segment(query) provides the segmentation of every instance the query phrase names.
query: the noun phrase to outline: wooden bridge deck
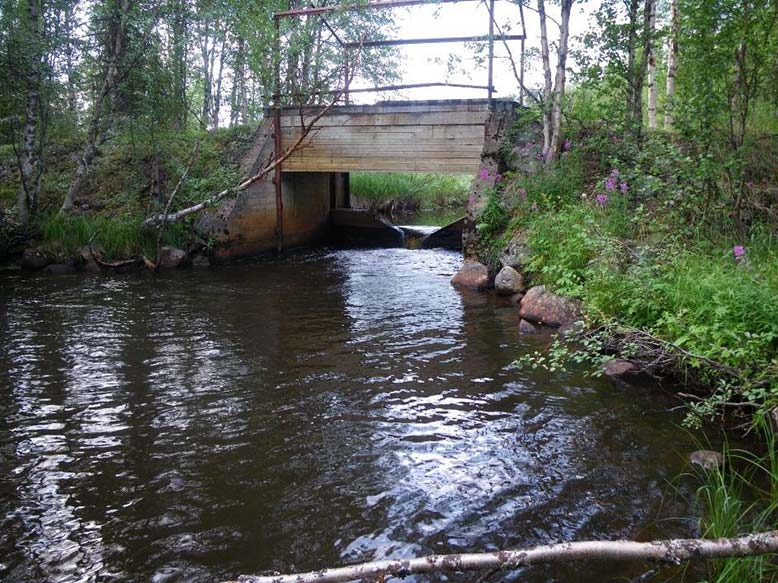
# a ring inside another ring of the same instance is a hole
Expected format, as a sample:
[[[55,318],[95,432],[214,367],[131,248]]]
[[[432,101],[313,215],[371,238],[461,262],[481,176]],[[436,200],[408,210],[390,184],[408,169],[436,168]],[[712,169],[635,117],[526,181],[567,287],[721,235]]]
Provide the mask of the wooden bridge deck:
[[[478,170],[486,138],[485,127],[490,114],[487,100],[459,100],[400,102],[385,102],[374,105],[340,106],[331,108],[315,125],[306,145],[283,163],[283,172],[415,171],[423,171],[474,174]],[[300,108],[285,108],[281,114],[282,144],[286,148],[300,136]],[[492,107],[512,108],[516,105],[510,101],[496,101]],[[317,110],[310,108],[302,112],[306,119],[312,119]]]

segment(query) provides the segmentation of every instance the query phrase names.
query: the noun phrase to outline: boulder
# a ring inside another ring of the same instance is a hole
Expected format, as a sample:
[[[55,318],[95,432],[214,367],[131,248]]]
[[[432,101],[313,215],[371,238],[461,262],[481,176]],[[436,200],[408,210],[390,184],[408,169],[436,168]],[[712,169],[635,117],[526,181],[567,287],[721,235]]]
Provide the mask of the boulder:
[[[621,359],[613,359],[603,363],[603,371],[605,375],[612,378],[617,378],[638,373],[638,367],[633,363],[627,360]]]
[[[83,266],[83,270],[85,273],[96,274],[101,273],[102,270],[98,263],[92,258],[88,259]]]
[[[510,297],[510,301],[515,304],[519,305],[521,301],[525,294],[521,293],[516,293]]]
[[[79,252],[79,256],[84,262],[88,262],[93,261],[95,256],[102,257],[105,255],[104,249],[98,244],[93,244],[91,245],[86,245],[81,248]]]
[[[691,453],[688,457],[690,463],[697,465],[708,471],[720,468],[724,463],[724,457],[722,453],[711,450],[698,450]]]
[[[51,261],[48,257],[43,254],[38,248],[26,248],[23,252],[21,262],[22,267],[29,269],[40,270],[47,266]]]
[[[455,274],[451,280],[452,284],[480,290],[488,289],[491,285],[488,269],[485,265],[475,261],[466,260],[459,271]]]
[[[164,246],[160,248],[158,268],[170,269],[179,267],[184,264],[187,258],[187,255],[185,251],[169,246]]]
[[[545,286],[535,286],[529,290],[521,300],[519,313],[521,317],[533,323],[558,327],[578,321],[581,317],[580,303],[572,299],[547,292]]]
[[[513,268],[519,272],[525,271],[525,267],[529,260],[531,253],[529,248],[526,243],[526,238],[522,232],[517,232],[511,239],[504,249],[499,258],[501,266],[508,266]]]
[[[507,296],[511,296],[520,293],[524,290],[524,281],[522,275],[513,268],[509,266],[504,266],[495,277],[494,286],[498,294]]]
[[[519,323],[519,332],[522,334],[534,334],[539,332],[538,328],[531,323],[524,319],[521,319]]]

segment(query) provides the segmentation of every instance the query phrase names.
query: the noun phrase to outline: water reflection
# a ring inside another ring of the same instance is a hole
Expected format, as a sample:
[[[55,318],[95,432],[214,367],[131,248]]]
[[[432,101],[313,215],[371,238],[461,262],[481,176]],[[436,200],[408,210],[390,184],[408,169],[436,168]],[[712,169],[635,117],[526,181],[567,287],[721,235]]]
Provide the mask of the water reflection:
[[[572,373],[547,376],[518,370],[510,364],[523,351],[536,349],[543,340],[517,336],[515,308],[484,295],[459,292],[448,283],[461,260],[455,252],[392,250],[317,252],[214,270],[119,278],[44,278],[20,274],[6,276],[0,289],[0,469],[3,473],[0,492],[0,576],[10,581],[184,580],[213,581],[268,569],[310,569],[345,561],[423,553],[486,549],[565,539],[635,536],[650,519],[666,481],[681,468],[676,450],[687,447],[656,391],[631,392]],[[565,568],[527,573],[538,581],[567,580]],[[593,569],[582,581],[607,580]]]

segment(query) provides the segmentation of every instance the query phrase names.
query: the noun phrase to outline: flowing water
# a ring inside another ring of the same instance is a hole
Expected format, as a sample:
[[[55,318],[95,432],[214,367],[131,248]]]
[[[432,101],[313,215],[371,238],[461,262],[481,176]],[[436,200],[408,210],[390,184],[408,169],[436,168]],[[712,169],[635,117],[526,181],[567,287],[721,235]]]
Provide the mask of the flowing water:
[[[9,581],[215,581],[267,570],[309,570],[361,560],[429,553],[489,550],[563,540],[685,534],[683,527],[656,521],[658,508],[691,446],[668,396],[652,386],[627,386],[585,376],[582,371],[548,373],[522,370],[511,364],[519,355],[544,347],[548,337],[519,337],[516,307],[493,296],[456,290],[448,281],[461,262],[460,254],[438,250],[384,249],[304,252],[286,258],[154,275],[48,277],[17,272],[0,273],[0,578]],[[602,582],[634,571],[596,564],[535,569],[505,575],[501,580]]]

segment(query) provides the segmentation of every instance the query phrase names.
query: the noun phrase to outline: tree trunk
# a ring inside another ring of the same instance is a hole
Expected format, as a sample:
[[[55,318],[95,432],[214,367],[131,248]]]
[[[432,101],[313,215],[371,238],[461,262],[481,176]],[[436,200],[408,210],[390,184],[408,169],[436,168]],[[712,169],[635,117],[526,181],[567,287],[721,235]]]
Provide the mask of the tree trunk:
[[[404,577],[415,574],[432,573],[444,573],[498,569],[516,569],[531,565],[597,560],[620,561],[648,561],[655,563],[674,565],[695,559],[708,559],[764,555],[778,552],[778,530],[733,538],[711,539],[680,539],[645,542],[619,541],[586,541],[544,545],[522,550],[505,550],[486,553],[439,555],[405,559],[391,559],[292,575],[241,576],[240,580],[245,583],[345,583],[349,581],[370,580],[384,581],[388,577]]]
[[[124,51],[127,26],[127,18],[130,6],[130,0],[122,0],[119,7],[120,12],[115,17],[116,28],[112,45],[109,50],[109,58],[101,87],[96,96],[87,133],[87,140],[77,163],[76,173],[63,202],[60,212],[68,212],[73,206],[76,197],[90,168],[98,152],[97,146],[101,132],[101,125],[105,99],[113,94],[118,78],[118,63]]]
[[[212,82],[211,75],[211,62],[209,46],[210,37],[209,28],[210,24],[207,20],[203,25],[205,27],[200,40],[200,44],[202,64],[203,88],[203,100],[201,113],[200,126],[201,130],[206,130],[211,114],[211,86]]]
[[[543,152],[544,156],[547,156],[551,146],[552,123],[551,114],[552,82],[550,61],[546,19],[545,4],[544,0],[538,0],[537,4],[540,23],[541,43],[541,57],[543,66],[544,78],[543,104],[543,135],[544,139]]]
[[[219,64],[215,87],[212,112],[212,129],[215,130],[219,128],[220,119],[219,121],[222,98],[222,85],[226,47],[227,45],[226,30],[221,43],[221,48],[219,52]],[[214,43],[214,50],[216,49],[216,45]]]
[[[172,27],[172,53],[171,57],[173,69],[173,89],[176,103],[173,124],[174,129],[182,129],[186,127],[188,116],[186,89],[187,79],[187,28],[186,5],[185,0],[180,0],[176,4]]]
[[[41,175],[38,138],[39,132],[41,65],[40,53],[42,40],[41,36],[41,17],[39,0],[27,0],[27,54],[22,56],[28,60],[26,76],[25,121],[22,133],[21,151],[19,155],[19,164],[21,179],[21,185],[18,196],[18,220],[23,225],[28,225],[32,214],[36,211]]]
[[[554,160],[558,155],[560,148],[562,108],[562,103],[565,91],[566,73],[566,62],[568,50],[569,24],[572,7],[574,0],[561,0],[561,13],[560,34],[555,82],[552,99],[552,107],[551,118],[552,124],[550,145],[546,158],[547,162]]]
[[[657,129],[657,97],[656,74],[656,62],[654,46],[654,38],[656,27],[656,7],[655,2],[652,2],[650,14],[648,51],[648,125],[649,129],[653,130]]]
[[[672,130],[674,122],[673,111],[673,105],[675,94],[675,86],[678,63],[678,53],[679,49],[678,42],[680,20],[679,22],[678,0],[670,0],[670,31],[668,41],[667,72],[666,85],[666,98],[664,122],[665,129]]]

